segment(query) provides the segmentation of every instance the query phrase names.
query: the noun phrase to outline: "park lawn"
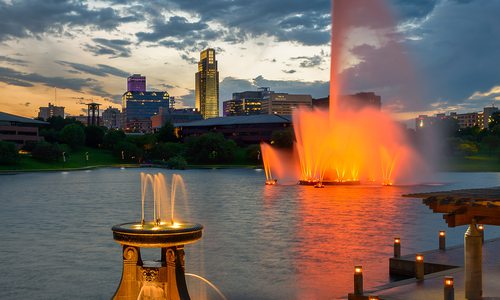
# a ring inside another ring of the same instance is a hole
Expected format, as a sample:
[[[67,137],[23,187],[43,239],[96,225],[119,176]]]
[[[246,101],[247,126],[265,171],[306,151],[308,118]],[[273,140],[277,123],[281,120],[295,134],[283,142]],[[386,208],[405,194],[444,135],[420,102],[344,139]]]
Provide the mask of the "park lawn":
[[[29,155],[21,155],[21,159],[18,165],[3,166],[5,165],[0,166],[0,170],[21,170],[25,171],[32,170],[51,170],[84,168],[96,166],[108,166],[122,164],[121,160],[113,155],[109,150],[90,148],[86,147],[70,153],[66,155],[66,162],[61,161],[53,162],[44,162],[34,159]],[[88,152],[89,160],[86,162],[86,152]]]
[[[443,171],[469,172],[500,172],[500,159],[495,156],[477,155],[479,156],[471,156],[460,158],[451,158],[446,161],[446,165],[443,167]]]

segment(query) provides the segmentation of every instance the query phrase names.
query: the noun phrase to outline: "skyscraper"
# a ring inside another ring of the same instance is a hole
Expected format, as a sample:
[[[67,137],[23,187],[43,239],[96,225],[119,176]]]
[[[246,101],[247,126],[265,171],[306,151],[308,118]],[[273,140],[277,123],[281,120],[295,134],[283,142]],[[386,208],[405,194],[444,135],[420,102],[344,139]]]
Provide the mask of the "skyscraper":
[[[141,74],[132,74],[134,75],[128,77],[127,80],[127,91],[134,92],[145,92],[146,90],[146,78],[145,76],[141,76]]]
[[[208,48],[200,53],[200,60],[198,64],[198,71],[195,76],[196,109],[198,109],[204,119],[219,117],[219,74],[217,68],[217,62],[215,58],[215,49]]]

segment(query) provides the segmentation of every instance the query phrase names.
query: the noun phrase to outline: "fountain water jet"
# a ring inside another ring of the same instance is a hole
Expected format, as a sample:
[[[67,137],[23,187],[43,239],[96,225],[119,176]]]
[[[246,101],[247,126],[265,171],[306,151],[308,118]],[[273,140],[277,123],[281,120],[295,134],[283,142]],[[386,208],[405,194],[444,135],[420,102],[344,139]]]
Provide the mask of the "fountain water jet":
[[[342,85],[342,81],[339,75],[342,60],[347,49],[346,40],[354,21],[365,20],[359,14],[359,9],[364,7],[375,12],[380,15],[380,20],[374,17],[379,24],[389,17],[381,1],[335,1],[335,7],[332,14],[332,31],[329,110],[299,108],[293,111],[293,125],[295,136],[294,152],[297,159],[285,161],[280,159],[276,149],[266,144],[261,144],[264,166],[268,170],[275,168],[275,164],[291,164],[300,166],[299,184],[316,186],[320,187],[326,184],[358,184],[362,181],[375,181],[385,185],[392,185],[400,174],[404,165],[411,163],[416,160],[414,153],[406,140],[403,129],[393,120],[389,114],[373,108],[355,109],[344,105],[340,105],[338,101]],[[270,173],[266,172],[266,180],[269,180]]]
[[[166,220],[167,214],[162,212],[167,208],[168,196],[165,176],[160,173],[154,175],[141,173],[141,221],[121,224],[112,227],[114,240],[122,245],[123,257],[123,271],[120,284],[113,298],[130,300],[148,296],[149,299],[190,300],[185,279],[184,264],[184,245],[194,243],[202,237],[203,225],[185,222],[176,222],[174,215],[174,209],[177,186],[182,185],[182,178],[175,173],[172,178],[172,185],[170,193],[170,219]],[[161,248],[161,260],[153,262],[142,261],[140,248]],[[148,186],[151,186],[151,190],[153,206],[153,220],[146,220],[145,204]]]

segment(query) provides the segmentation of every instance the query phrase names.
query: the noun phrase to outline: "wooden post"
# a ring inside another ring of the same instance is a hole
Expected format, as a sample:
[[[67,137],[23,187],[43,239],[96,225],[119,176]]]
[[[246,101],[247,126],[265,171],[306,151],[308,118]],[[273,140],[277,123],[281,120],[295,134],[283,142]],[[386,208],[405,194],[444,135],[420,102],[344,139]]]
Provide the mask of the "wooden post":
[[[484,243],[484,225],[482,224],[478,224],[478,229],[481,234],[481,238],[483,245]]]

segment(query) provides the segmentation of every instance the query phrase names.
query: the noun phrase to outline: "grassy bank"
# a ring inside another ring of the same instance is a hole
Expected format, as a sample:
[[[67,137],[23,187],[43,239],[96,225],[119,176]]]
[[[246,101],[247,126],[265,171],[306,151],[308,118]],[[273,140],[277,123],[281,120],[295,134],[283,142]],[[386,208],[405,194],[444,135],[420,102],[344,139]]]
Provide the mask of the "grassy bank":
[[[443,171],[466,172],[500,172],[500,159],[496,157],[492,156],[469,156],[462,158],[450,158],[445,161],[444,166],[440,169]]]
[[[21,159],[19,163],[15,165],[0,165],[0,171],[8,171],[6,170],[21,171],[46,170],[48,171],[53,170],[82,169],[99,166],[107,166],[120,165],[125,163],[112,155],[111,151],[91,148],[82,148],[80,150],[66,154],[66,162],[61,161],[53,162],[44,162],[34,159],[29,155],[21,155]],[[86,153],[88,153],[88,161],[86,158]]]

